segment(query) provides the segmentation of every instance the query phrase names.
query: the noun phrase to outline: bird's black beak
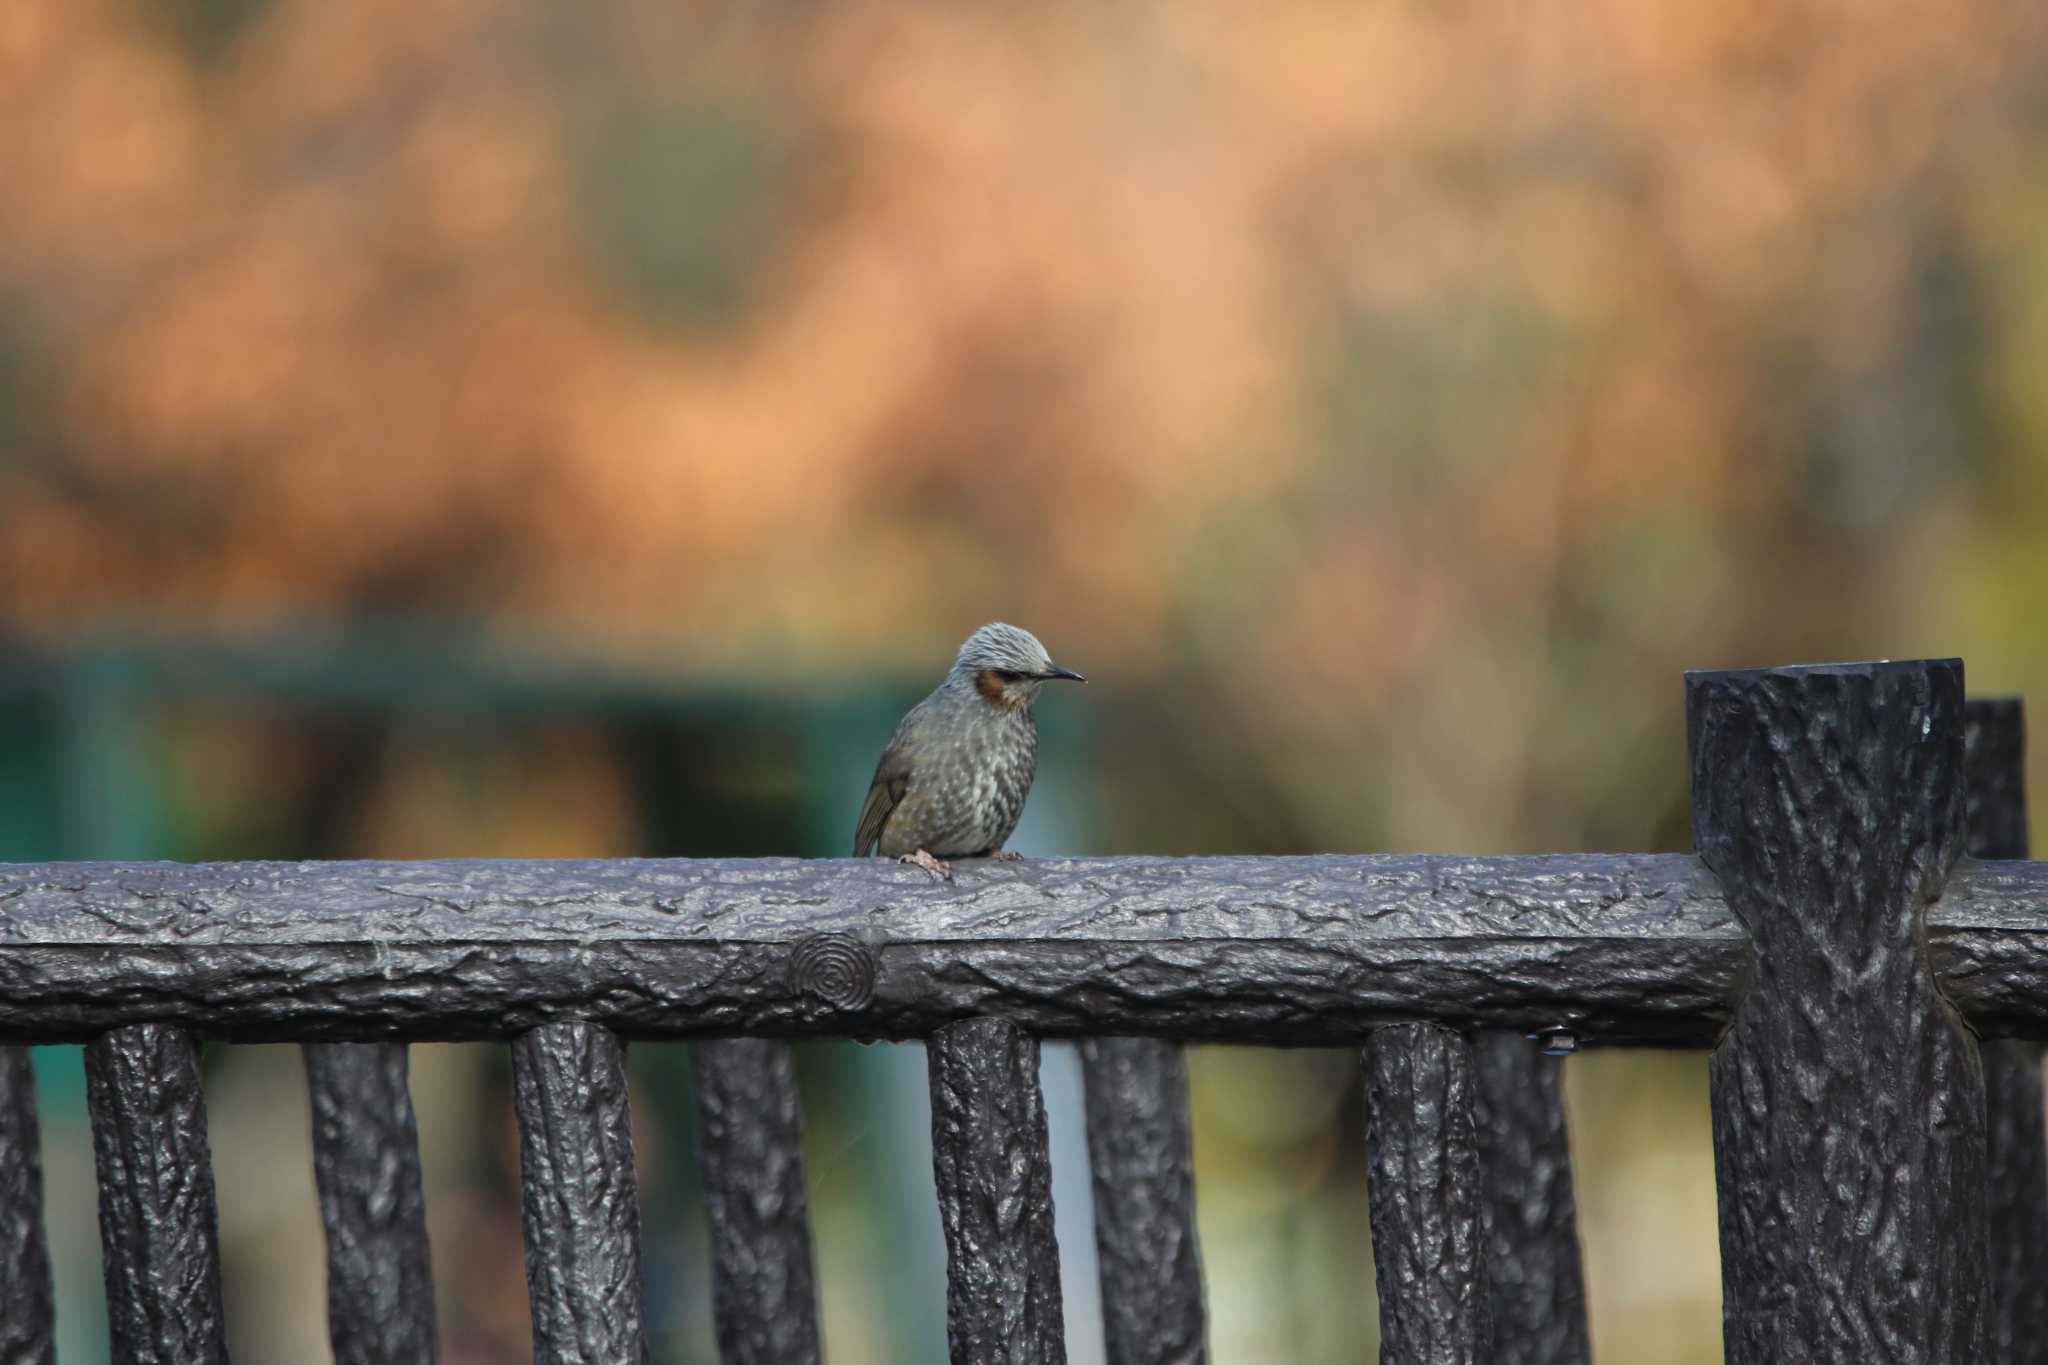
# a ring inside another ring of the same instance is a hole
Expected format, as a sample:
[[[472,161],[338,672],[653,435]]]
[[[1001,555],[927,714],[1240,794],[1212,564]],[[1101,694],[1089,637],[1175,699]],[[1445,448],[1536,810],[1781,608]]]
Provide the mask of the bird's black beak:
[[[1059,666],[1051,666],[1038,676],[1043,680],[1070,680],[1086,683],[1086,678],[1078,672]]]

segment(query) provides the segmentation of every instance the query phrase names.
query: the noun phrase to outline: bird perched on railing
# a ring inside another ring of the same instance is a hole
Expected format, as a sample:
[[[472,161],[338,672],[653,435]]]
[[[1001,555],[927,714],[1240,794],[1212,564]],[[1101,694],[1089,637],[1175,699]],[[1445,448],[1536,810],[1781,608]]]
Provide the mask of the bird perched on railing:
[[[859,816],[854,846],[856,858],[877,848],[882,855],[921,866],[937,880],[950,877],[949,858],[987,856],[1010,859],[1022,856],[1002,851],[1021,815],[1035,772],[1037,735],[1031,706],[1043,682],[1060,679],[1086,682],[1080,673],[1054,665],[1043,645],[1028,630],[993,622],[975,631],[963,644],[946,679],[904,716],[882,755]]]

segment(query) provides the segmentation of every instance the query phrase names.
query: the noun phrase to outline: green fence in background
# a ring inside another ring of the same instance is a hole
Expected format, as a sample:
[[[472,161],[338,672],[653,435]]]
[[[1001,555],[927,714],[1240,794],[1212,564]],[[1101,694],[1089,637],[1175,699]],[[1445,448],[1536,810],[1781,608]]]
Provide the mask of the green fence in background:
[[[0,861],[335,856],[338,820],[375,785],[360,780],[395,734],[437,734],[475,745],[511,742],[540,727],[567,725],[604,736],[630,791],[636,850],[649,856],[843,856],[873,763],[899,715],[933,680],[832,680],[831,690],[808,696],[616,669],[492,643],[460,629],[391,627],[217,638],[108,635],[54,649],[0,643]],[[915,1364],[944,1361],[944,1249],[931,1201],[924,1060],[915,1047],[807,1044],[800,1057],[815,1141],[826,1159],[813,1165],[826,1214],[834,1200],[854,1200],[866,1271],[885,1308],[871,1315],[880,1357]],[[318,796],[271,825],[272,848],[217,847],[192,836],[183,813],[207,775],[167,740],[167,720],[194,707],[264,715],[266,724],[304,725],[335,771]],[[650,1327],[659,1363],[694,1359],[691,1342],[710,1342],[707,1266],[687,1053],[680,1047],[641,1047],[631,1066],[661,1120],[667,1178],[645,1212]],[[44,1047],[36,1055],[64,1360],[105,1360],[105,1319],[80,1048]],[[1012,846],[1027,853],[1088,852],[1080,776],[1089,742],[1084,708],[1069,707],[1045,728],[1040,783]],[[1084,1222],[1061,1231],[1076,1308],[1094,1301],[1092,1241]],[[1087,1219],[1086,1175],[1058,1207]],[[1078,1079],[1048,1075],[1048,1102],[1070,1089],[1078,1102]],[[736,768],[774,780],[733,783]]]

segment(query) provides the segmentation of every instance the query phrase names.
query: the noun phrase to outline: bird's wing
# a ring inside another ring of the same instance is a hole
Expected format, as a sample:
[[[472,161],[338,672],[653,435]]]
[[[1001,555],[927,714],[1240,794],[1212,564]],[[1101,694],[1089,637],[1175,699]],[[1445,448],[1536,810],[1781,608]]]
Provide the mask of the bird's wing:
[[[865,856],[877,843],[885,823],[908,789],[911,774],[910,747],[905,741],[907,726],[900,728],[882,755],[860,812],[853,851],[855,857]]]

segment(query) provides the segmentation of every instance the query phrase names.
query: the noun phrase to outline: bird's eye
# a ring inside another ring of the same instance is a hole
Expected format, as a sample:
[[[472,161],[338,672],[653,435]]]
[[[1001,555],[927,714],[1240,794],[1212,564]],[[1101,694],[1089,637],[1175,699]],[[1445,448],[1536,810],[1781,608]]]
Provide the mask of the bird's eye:
[[[1023,674],[1017,671],[1009,670],[995,670],[997,677],[1006,684],[1014,683],[1022,680]]]

